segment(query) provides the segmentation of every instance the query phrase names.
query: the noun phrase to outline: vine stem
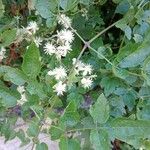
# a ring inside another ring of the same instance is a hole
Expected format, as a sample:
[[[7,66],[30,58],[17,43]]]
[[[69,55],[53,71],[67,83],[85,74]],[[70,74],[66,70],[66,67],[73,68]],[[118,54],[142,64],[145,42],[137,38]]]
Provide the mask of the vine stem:
[[[47,111],[44,116],[43,118],[45,119],[49,113],[49,111],[50,113],[55,104],[57,100],[57,99],[56,97],[50,108],[48,109],[47,110]],[[39,138],[38,137],[41,131],[43,125],[43,121],[41,121],[41,123],[38,133],[35,138]],[[34,141],[31,149],[32,150],[33,150],[35,146],[35,145]],[[52,95],[51,100],[53,97]]]
[[[90,40],[88,41],[90,45],[95,39],[96,39],[104,33],[111,28],[115,26],[118,21],[114,23],[109,26],[100,32]]]
[[[100,32],[90,40],[89,41],[85,41],[79,33],[71,26],[69,26],[72,31],[77,35],[84,44],[84,46],[79,55],[77,58],[75,63],[71,69],[70,74],[69,72],[69,77],[71,75],[77,63],[80,59],[82,56],[82,55],[86,49],[86,48],[90,48],[91,49],[95,52],[97,53],[97,51],[89,45],[91,44],[91,43],[100,36],[108,30],[114,26],[115,26],[115,25],[118,21],[114,23],[109,26]],[[106,61],[112,65],[113,65],[106,57],[101,54],[99,54],[100,56],[106,60]]]

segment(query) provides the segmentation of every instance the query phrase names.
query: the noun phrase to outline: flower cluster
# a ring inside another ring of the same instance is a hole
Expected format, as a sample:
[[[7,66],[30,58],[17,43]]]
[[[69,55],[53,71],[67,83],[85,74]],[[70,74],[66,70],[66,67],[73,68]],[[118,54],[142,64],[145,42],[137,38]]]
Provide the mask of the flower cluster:
[[[18,29],[16,35],[16,42],[19,43],[23,41],[24,39],[28,41],[29,41],[33,40],[38,48],[40,44],[41,46],[42,39],[39,37],[34,37],[33,35],[37,34],[36,33],[39,29],[39,28],[36,22],[35,21],[31,21],[29,22],[27,27],[23,27]]]
[[[21,96],[20,100],[17,101],[19,105],[23,105],[27,100],[25,94],[25,90],[24,86],[19,86],[18,85],[17,90],[20,94]]]
[[[93,72],[92,66],[90,64],[86,64],[80,61],[76,62],[76,60],[74,57],[73,61],[73,65],[75,65],[74,71],[76,76],[82,78],[81,81],[81,83],[84,88],[88,88],[91,87],[91,86],[93,82],[93,78],[97,77],[95,76],[97,75],[92,75],[92,70]],[[67,73],[66,69],[61,66],[60,67],[56,67],[55,69],[48,71],[48,73],[46,73],[50,76],[53,76],[57,82],[53,87],[55,93],[56,91],[57,95],[63,95],[64,92],[66,92],[67,85],[65,81],[66,81],[68,77],[67,78]]]
[[[4,47],[1,47],[0,56],[0,62],[5,58],[6,50]]]
[[[72,31],[68,29],[70,28],[68,27],[71,27],[71,19],[63,14],[58,17],[58,24],[59,24],[63,26],[63,29],[59,31],[57,31],[57,34],[53,37],[57,39],[53,39],[52,37],[51,41],[50,41],[46,43],[44,48],[44,52],[49,55],[55,55],[57,59],[61,59],[61,58],[66,56],[68,52],[72,50],[71,47],[71,45],[74,39],[74,35]]]
[[[91,86],[93,82],[93,78],[97,77],[95,76],[97,75],[92,75],[93,68],[92,67],[90,64],[86,64],[79,60],[75,60],[77,59],[75,57],[73,60],[73,65],[75,65],[75,66],[74,70],[76,75],[81,76],[82,80],[81,78],[81,83],[84,88],[88,88],[91,87]]]
[[[58,23],[62,28],[61,30],[55,32],[57,33],[50,38],[46,39],[47,42],[45,44],[43,48],[43,51],[48,55],[53,55],[59,60],[61,60],[61,58],[66,56],[72,49],[72,44],[74,40],[74,33],[73,35],[71,24],[72,24],[72,20],[64,14],[62,14],[57,17]],[[93,82],[93,79],[95,76],[96,75],[92,75],[93,70],[91,65],[90,64],[86,64],[80,61],[78,61],[74,58],[73,60],[74,72],[76,76],[76,77],[80,79],[79,81],[84,88],[90,88]],[[67,71],[64,67],[60,66],[58,67],[57,67],[52,70],[48,71],[48,75],[54,77],[57,82],[53,87],[55,93],[56,91],[57,95],[63,95],[64,92],[66,92],[67,86],[67,81],[69,77],[68,76]],[[23,37],[21,38],[20,38],[20,42],[23,39],[29,40],[27,41],[33,40],[37,46],[38,48],[40,44],[41,46],[42,39],[39,37],[34,36],[39,29],[39,28],[36,22],[32,21],[31,21],[26,28],[24,27],[17,31],[18,38],[19,37]],[[19,93],[22,95],[21,100],[22,102],[27,99],[25,97],[24,91]]]
[[[66,78],[67,77],[67,73],[65,69],[66,68],[64,68],[61,66],[54,69],[55,70],[50,70],[48,73],[48,75],[52,76],[59,82],[53,86],[54,90],[57,94],[58,95],[63,95],[63,94],[66,90],[66,86],[68,86],[64,83],[63,82]]]

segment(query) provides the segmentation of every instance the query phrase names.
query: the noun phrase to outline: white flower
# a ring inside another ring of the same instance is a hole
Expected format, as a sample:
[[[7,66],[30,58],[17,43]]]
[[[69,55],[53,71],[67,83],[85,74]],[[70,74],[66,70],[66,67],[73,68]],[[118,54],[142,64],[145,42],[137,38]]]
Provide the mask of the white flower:
[[[72,43],[74,39],[74,35],[72,31],[64,29],[64,30],[59,31],[61,32],[57,31],[57,33],[58,41],[65,44],[66,43]]]
[[[92,66],[88,64],[85,64],[83,68],[82,67],[83,71],[83,76],[86,76],[87,74],[91,74],[93,69],[92,70]]]
[[[25,90],[24,86],[18,86],[17,89],[17,91],[21,94],[25,92]]]
[[[55,46],[51,43],[47,43],[44,48],[44,52],[47,54],[51,55],[55,53],[56,51],[56,50]]]
[[[57,47],[56,58],[58,54],[58,58],[61,56],[65,57],[67,55],[68,51],[72,50],[70,44],[66,44],[66,45],[59,46]]]
[[[53,76],[54,76],[56,80],[59,80],[64,79],[67,75],[66,71],[61,65],[59,68],[55,68],[55,69],[51,71],[51,69],[48,73],[48,75]]]
[[[35,37],[34,40],[35,43],[38,48],[41,44],[42,42],[42,39],[39,37]]]
[[[35,34],[38,29],[39,29],[37,23],[34,21],[30,21],[32,22],[29,22],[28,26],[26,28],[29,34]]]
[[[81,85],[82,84],[84,88],[87,88],[91,87],[93,81],[92,80],[90,77],[85,77],[87,78],[83,78],[81,81]]]
[[[27,100],[24,92],[22,95],[21,93],[21,99],[17,100],[17,104],[19,105],[23,105],[26,101],[27,103]]]
[[[5,55],[6,53],[6,49],[3,47],[1,47],[0,56],[0,63],[6,56]]]
[[[60,14],[62,15],[58,16],[58,23],[64,26],[65,28],[69,28],[71,25],[71,19],[64,14]]]
[[[54,90],[57,94],[59,97],[59,95],[63,95],[63,92],[67,91],[66,90],[66,84],[62,84],[64,83],[61,81],[60,81],[55,85],[53,86]]]
[[[79,74],[79,72],[84,70],[84,66],[86,65],[82,61],[78,60],[78,61],[76,60],[76,58],[73,58],[72,61],[73,61],[73,65],[75,65],[75,72],[76,72],[76,74]],[[77,62],[76,62],[77,61]],[[75,64],[76,64],[76,65]]]

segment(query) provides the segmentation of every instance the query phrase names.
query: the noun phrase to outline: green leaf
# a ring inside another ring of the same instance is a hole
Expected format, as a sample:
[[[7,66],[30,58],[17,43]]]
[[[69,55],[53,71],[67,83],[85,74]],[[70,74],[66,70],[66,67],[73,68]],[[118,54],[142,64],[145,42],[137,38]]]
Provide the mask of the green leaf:
[[[144,61],[143,70],[143,75],[146,80],[148,85],[150,85],[150,56]]]
[[[141,64],[144,60],[150,53],[149,49],[149,45],[144,45],[140,47],[139,47],[136,52],[135,52],[131,54],[125,58],[120,62],[120,67],[125,68],[135,67]]]
[[[125,0],[121,0],[121,4],[120,2],[119,5],[117,5],[115,12],[116,13],[124,14],[129,10],[130,6],[129,2]],[[117,1],[118,4],[118,0],[114,0],[116,2]]]
[[[26,137],[25,133],[21,128],[17,133],[17,137],[20,139],[22,143],[21,142],[21,146],[28,144],[30,142],[29,138]]]
[[[53,16],[52,11],[53,13],[56,9],[57,5],[57,0],[36,0],[35,7],[41,16],[46,19],[51,18]]]
[[[48,148],[47,143],[46,145],[43,141],[42,143],[36,145],[36,150],[48,150]]]
[[[102,88],[103,87],[104,88],[104,92],[106,96],[108,96],[113,93],[114,93],[115,89],[120,86],[124,86],[125,85],[121,82],[122,81],[117,78],[112,76],[108,76],[106,77],[105,77],[102,79],[100,84]]]
[[[69,139],[65,137],[61,137],[59,144],[59,146],[60,150],[80,150],[80,144],[77,140],[71,139]]]
[[[7,47],[5,46],[9,46],[15,39],[16,37],[16,29],[15,28],[13,29],[5,30],[0,36],[0,38],[2,42],[1,41],[0,46]]]
[[[2,102],[4,106],[10,108],[8,107],[12,107],[16,105],[17,101],[20,97],[18,92],[16,91],[14,91],[6,87],[7,86],[0,85],[0,99],[2,99]]]
[[[59,126],[51,126],[50,130],[49,131],[49,132],[51,136],[51,140],[56,140],[60,138],[64,133],[65,131],[64,130],[64,126],[61,124],[57,125]]]
[[[14,68],[7,66],[0,66],[0,75],[3,75],[4,76],[4,80],[7,81],[9,81],[17,85],[22,85],[28,80],[26,75],[20,70],[16,68]]]
[[[43,84],[38,82],[39,81],[34,80],[30,81],[32,80],[29,80],[27,87],[28,92],[32,95],[37,95],[42,99],[46,98],[46,93],[45,93],[43,88]]]
[[[27,132],[28,136],[32,137],[36,137],[38,135],[39,131],[39,124],[38,126],[37,122],[32,122],[31,124],[30,122]]]
[[[150,120],[150,114],[149,116],[150,112],[150,105],[148,105],[141,107],[137,108],[137,118],[140,120]]]
[[[77,7],[78,1],[79,0],[60,0],[60,6],[66,11],[73,9],[76,5]]]
[[[113,140],[114,139],[116,138],[121,140],[122,141],[129,143],[131,141],[129,140],[144,138],[150,138],[150,121],[134,120],[123,118],[116,118],[118,119],[114,119],[109,122],[108,121],[107,131],[109,134],[109,138],[110,136]]]
[[[137,51],[135,51],[126,57],[119,63],[120,67],[125,68],[135,67],[139,65],[141,65],[141,64],[145,59],[148,55],[149,57],[150,51],[149,49],[150,43],[148,39],[150,38],[150,31],[145,38],[143,43],[135,50]]]
[[[25,74],[31,78],[36,78],[39,73],[41,68],[40,55],[39,50],[36,46],[35,43],[32,43],[28,48],[26,51],[25,56],[24,54],[22,68]]]
[[[117,23],[116,26],[116,27],[121,29],[121,30],[125,32],[126,37],[130,40],[131,38],[132,31],[129,25],[126,24],[121,22],[121,21]]]
[[[93,118],[95,123],[99,123],[102,124],[106,122],[108,120],[109,116],[109,105],[107,100],[104,95],[105,94],[101,94],[98,98],[96,102],[90,109],[90,114]]]
[[[66,126],[70,126],[68,127],[75,126],[79,121],[80,117],[77,111],[77,107],[75,102],[72,100],[68,105],[65,110],[64,114],[61,118],[62,123]]]
[[[0,19],[2,17],[4,12],[5,12],[4,7],[2,0],[0,0]]]
[[[95,130],[91,130],[90,136],[90,140],[93,145],[94,149],[95,150],[110,150],[110,146],[108,134],[105,130],[98,130],[100,131]]]

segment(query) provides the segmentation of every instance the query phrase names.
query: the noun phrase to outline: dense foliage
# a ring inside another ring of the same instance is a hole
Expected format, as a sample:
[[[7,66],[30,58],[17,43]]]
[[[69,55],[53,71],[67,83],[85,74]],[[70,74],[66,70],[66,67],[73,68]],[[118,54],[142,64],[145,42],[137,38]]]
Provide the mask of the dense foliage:
[[[60,150],[76,150],[80,149],[89,150],[108,150],[112,149],[117,150],[150,149],[150,44],[150,4],[149,0],[27,0],[0,0],[0,45],[1,49],[0,54],[0,130],[1,136],[5,136],[6,141],[18,137],[22,142],[22,146],[27,144],[32,140],[32,149],[43,150],[48,150],[47,144],[39,142],[38,134],[43,132],[48,134],[52,140],[59,141]],[[17,130],[16,123],[20,117],[29,125],[26,133],[23,129]]]

